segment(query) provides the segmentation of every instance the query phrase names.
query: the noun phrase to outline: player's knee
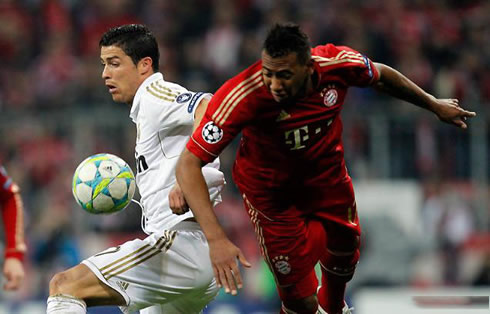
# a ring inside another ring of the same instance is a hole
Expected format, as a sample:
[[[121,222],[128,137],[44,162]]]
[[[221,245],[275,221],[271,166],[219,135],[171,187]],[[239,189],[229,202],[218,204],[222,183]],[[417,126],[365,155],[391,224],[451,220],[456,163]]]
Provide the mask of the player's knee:
[[[73,291],[70,291],[73,283],[73,278],[70,278],[70,277],[66,270],[65,272],[61,272],[54,275],[50,281],[49,286],[49,291],[50,295],[63,294],[68,294],[72,295]]]
[[[309,314],[317,313],[318,308],[318,304],[317,297],[313,295],[302,299],[294,300],[289,300],[283,301],[283,311],[286,313]]]
[[[326,271],[330,274],[335,276],[342,280],[347,281],[351,280],[353,276],[360,257],[359,244],[358,238],[356,239],[350,249],[346,250],[345,248],[339,249],[327,249],[327,254],[322,258],[321,263],[322,269]]]

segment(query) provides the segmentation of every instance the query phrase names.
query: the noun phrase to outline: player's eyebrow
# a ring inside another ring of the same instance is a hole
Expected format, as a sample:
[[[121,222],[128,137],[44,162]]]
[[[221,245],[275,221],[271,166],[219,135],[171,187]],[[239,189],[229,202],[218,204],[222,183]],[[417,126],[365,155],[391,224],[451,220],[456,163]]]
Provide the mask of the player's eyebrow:
[[[271,73],[294,73],[288,69],[286,69],[278,71],[273,71],[265,66],[262,65],[262,68]]]
[[[106,59],[101,58],[101,62],[109,62],[115,59],[121,59],[117,56],[113,56],[109,57],[105,58]]]

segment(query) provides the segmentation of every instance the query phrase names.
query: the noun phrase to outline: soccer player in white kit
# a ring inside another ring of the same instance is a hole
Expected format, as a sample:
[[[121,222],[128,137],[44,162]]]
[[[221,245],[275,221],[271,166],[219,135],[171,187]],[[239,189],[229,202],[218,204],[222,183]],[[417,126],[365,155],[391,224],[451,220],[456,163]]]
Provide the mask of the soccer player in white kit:
[[[143,211],[142,228],[149,235],[144,240],[136,239],[106,250],[88,258],[78,265],[54,276],[50,283],[50,295],[47,301],[47,313],[86,313],[86,306],[118,305],[125,314],[139,310],[143,313],[199,313],[217,295],[218,291],[209,257],[208,241],[190,211],[183,215],[172,214],[172,210],[184,210],[187,205],[175,178],[176,163],[194,128],[194,124],[198,125],[206,109],[211,94],[191,92],[179,85],[165,81],[158,69],[159,53],[156,39],[144,25],[123,25],[109,30],[102,37],[100,44],[103,69],[102,77],[114,101],[131,105],[130,116],[137,127],[136,151],[137,169],[136,182],[140,192]],[[225,183],[223,173],[218,170],[220,160],[216,160],[203,169],[211,199],[215,205],[221,201],[220,193]]]

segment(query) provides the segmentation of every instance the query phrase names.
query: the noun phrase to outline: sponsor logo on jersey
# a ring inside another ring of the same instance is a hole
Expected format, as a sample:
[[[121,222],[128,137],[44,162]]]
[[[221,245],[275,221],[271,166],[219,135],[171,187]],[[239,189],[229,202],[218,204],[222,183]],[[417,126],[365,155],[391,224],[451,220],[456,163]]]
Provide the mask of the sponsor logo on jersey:
[[[214,144],[220,141],[223,137],[223,130],[216,125],[213,121],[208,121],[204,126],[202,130],[202,137],[206,142],[210,144]]]
[[[192,94],[190,93],[184,93],[180,94],[176,99],[176,102],[179,103],[183,103],[188,101],[192,96]]]
[[[197,92],[199,93],[195,93],[190,102],[187,108],[188,113],[192,113],[194,108],[196,104],[198,99],[205,93],[201,92]]]
[[[338,97],[338,93],[336,89],[334,88],[330,88],[325,92],[323,97],[324,103],[327,107],[330,107],[336,104]]]
[[[291,266],[288,261],[290,257],[281,255],[279,256],[277,256],[272,259],[272,262],[277,271],[282,274],[285,275],[289,274],[291,271]]]

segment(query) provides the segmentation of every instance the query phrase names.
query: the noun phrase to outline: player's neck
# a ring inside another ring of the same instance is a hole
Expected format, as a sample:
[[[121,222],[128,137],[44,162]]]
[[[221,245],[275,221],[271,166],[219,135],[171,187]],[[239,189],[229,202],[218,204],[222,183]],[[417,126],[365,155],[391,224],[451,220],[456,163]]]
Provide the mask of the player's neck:
[[[313,75],[309,75],[306,77],[302,87],[298,94],[297,99],[301,99],[309,95],[313,92],[313,85],[314,87],[313,81],[314,77],[313,79],[314,73]]]

